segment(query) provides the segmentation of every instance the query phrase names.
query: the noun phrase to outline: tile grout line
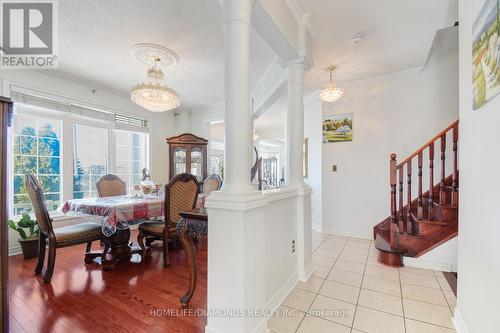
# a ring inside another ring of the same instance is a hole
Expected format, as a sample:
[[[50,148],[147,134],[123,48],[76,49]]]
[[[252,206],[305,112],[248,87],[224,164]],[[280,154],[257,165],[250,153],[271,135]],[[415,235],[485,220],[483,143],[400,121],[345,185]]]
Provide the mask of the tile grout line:
[[[398,268],[399,286],[400,286],[401,300],[402,309],[403,319],[405,333],[406,333],[407,329],[406,320],[404,304],[403,296],[402,285],[400,273],[400,269]]]
[[[351,328],[351,333],[353,333],[352,332],[354,328],[355,319],[358,307],[360,306],[359,303],[360,296],[364,280],[366,269],[368,259],[368,255],[365,262],[365,263],[361,281],[361,283],[358,294],[355,311],[353,317]],[[372,244],[372,242],[370,239],[369,248],[369,252],[370,252]]]
[[[333,297],[322,295],[324,297],[351,304],[352,305],[356,305],[356,312],[358,307],[366,308],[375,311],[403,318],[406,333],[406,320],[411,318],[406,318],[404,311],[404,299],[402,291],[402,285],[400,271],[398,268],[398,275],[401,295],[400,297],[402,304],[403,316],[399,316],[388,312],[359,305],[360,292],[358,295],[358,299],[357,304],[355,304],[338,299]],[[449,304],[448,300],[444,294],[444,290],[439,283],[438,278],[432,269],[433,274],[421,274],[413,272],[413,273],[425,276],[434,276],[434,277],[438,284],[442,294],[446,301],[447,306],[445,305],[441,305],[410,298],[408,299],[414,301],[442,307],[448,307],[452,314],[453,312]],[[333,267],[331,267],[327,276],[328,277],[333,269],[335,269],[354,274],[361,274],[358,272],[347,271],[341,268],[335,268],[335,263],[339,260],[343,260],[359,264],[361,263],[343,259],[339,259],[340,255],[344,252],[348,245],[349,238],[348,238],[345,245],[336,259]],[[383,280],[396,282],[393,280],[366,275],[367,262],[370,256],[371,248],[369,248],[365,268],[362,279],[362,283],[364,281],[364,277],[367,276]],[[414,321],[450,330],[450,328],[445,326],[440,325],[416,319],[412,319]],[[361,284],[360,291],[363,289],[386,295],[393,296],[393,295],[374,290],[363,288]],[[327,281],[335,282],[341,284],[353,287],[357,287],[346,283],[336,281],[332,281],[325,278],[323,284]],[[438,290],[437,288],[427,287],[425,286],[411,285],[414,286],[432,290]],[[312,315],[315,317],[335,323],[346,327],[346,326],[334,321]],[[354,322],[355,318],[353,318],[353,323],[351,326],[351,333],[354,329]],[[373,267],[380,267],[373,265],[368,265]],[[319,291],[318,291],[315,298],[319,295]],[[318,248],[322,245],[320,244]]]
[[[297,332],[300,327],[302,324],[304,320],[307,315],[307,313],[310,309],[310,308],[314,302],[318,294],[319,293],[315,293],[315,297],[313,300],[313,301],[306,312],[305,313],[304,317],[301,320],[294,332]],[[328,236],[324,238],[313,252],[313,254],[318,250],[328,237]],[[311,277],[313,276],[312,274]],[[320,288],[321,289],[322,285]],[[325,279],[326,281],[326,278]],[[323,283],[324,285],[324,282]]]
[[[334,262],[324,280],[321,286],[315,294],[315,296],[308,309],[305,316],[304,316],[299,324],[296,329],[295,332],[297,332],[304,320],[310,310],[316,299],[319,294],[319,292],[322,288],[324,284],[327,280],[326,278],[330,273],[338,259],[338,257],[337,257]],[[339,254],[340,257],[340,255],[347,244],[347,242],[349,239],[348,237],[342,249]],[[319,248],[325,241],[329,236],[329,233],[328,236],[322,241],[318,247]],[[352,331],[352,326],[351,329]]]
[[[452,315],[452,318],[454,314],[452,309],[451,308],[451,307],[445,294],[440,282],[439,281],[439,280],[434,271],[433,272],[434,274],[439,286],[440,286],[440,289],[442,294],[445,299],[446,303],[448,304],[448,308],[449,308]]]

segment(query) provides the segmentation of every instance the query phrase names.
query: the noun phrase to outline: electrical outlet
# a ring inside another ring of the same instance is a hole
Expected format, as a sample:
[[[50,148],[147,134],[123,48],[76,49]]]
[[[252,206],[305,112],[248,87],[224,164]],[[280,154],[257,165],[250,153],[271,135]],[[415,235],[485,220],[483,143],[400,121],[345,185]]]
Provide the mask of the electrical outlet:
[[[295,251],[295,240],[292,240],[292,253],[296,252]]]
[[[332,172],[337,172],[337,165],[332,165]]]

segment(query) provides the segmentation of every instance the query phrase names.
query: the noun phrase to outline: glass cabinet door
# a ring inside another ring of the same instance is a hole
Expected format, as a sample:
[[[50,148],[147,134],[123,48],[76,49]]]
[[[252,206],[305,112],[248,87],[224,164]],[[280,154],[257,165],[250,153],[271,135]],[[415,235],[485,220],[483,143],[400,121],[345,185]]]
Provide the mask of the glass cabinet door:
[[[176,147],[174,150],[174,155],[173,162],[174,166],[175,174],[176,175],[186,172],[186,149],[183,147]]]
[[[193,146],[192,148],[191,146],[190,159],[191,163],[190,166],[191,170],[191,174],[194,175],[201,183],[203,180],[203,161],[202,148],[197,146]]]

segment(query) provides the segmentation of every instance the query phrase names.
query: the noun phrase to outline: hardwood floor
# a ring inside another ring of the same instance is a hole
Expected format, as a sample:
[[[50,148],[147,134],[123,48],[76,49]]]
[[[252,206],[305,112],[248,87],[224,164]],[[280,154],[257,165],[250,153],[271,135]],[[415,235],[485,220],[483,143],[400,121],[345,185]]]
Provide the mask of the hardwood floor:
[[[102,272],[98,264],[85,265],[83,261],[86,245],[57,249],[55,269],[51,284],[44,284],[42,275],[34,276],[35,259],[23,260],[21,255],[10,257],[9,287],[10,297],[10,322],[11,332],[143,332],[204,332],[207,317],[191,315],[188,311],[183,313],[178,299],[186,292],[188,284],[188,271],[185,253],[182,249],[170,251],[172,267],[167,269],[163,268],[161,242],[157,242],[152,250],[152,256],[147,262],[141,263],[138,256],[133,257],[134,262],[120,262],[114,271]],[[205,239],[196,245],[198,269],[198,278],[196,290],[188,309],[207,309],[207,243]],[[136,240],[137,232],[133,231],[131,239]],[[96,241],[92,249],[100,249],[99,245]]]

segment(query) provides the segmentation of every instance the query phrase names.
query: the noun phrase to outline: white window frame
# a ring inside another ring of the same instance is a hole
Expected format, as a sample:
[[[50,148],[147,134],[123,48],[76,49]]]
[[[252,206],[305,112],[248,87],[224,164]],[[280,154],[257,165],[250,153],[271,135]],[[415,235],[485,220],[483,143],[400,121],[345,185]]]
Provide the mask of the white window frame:
[[[108,138],[107,156],[106,157],[107,170],[106,173],[114,173],[115,166],[114,159],[110,157],[114,150],[115,151],[114,141],[112,141],[114,138],[114,127],[105,124],[92,122],[93,121],[79,120],[72,121],[71,142],[72,150],[74,147],[74,129],[76,125],[83,125],[83,126],[99,128],[107,130]],[[70,197],[68,200],[73,198],[73,184],[74,170],[73,166],[75,153],[73,149],[71,156],[71,187]],[[111,164],[113,160],[113,165]],[[91,189],[88,190],[91,191]]]
[[[88,126],[104,128],[108,130],[108,154],[107,158],[108,168],[108,173],[116,173],[116,137],[115,130],[124,130],[134,132],[140,132],[148,134],[146,142],[146,162],[148,169],[151,164],[151,157],[150,132],[146,130],[138,128],[134,130],[133,126],[127,129],[117,128],[115,122],[110,120],[93,119],[88,117],[75,114],[68,112],[36,106],[30,106],[31,111],[22,111],[19,112],[39,117],[45,117],[51,119],[58,119],[62,121],[60,149],[61,163],[60,167],[62,176],[61,189],[61,203],[73,199],[73,175],[74,177],[73,162],[74,155],[73,146],[73,128],[75,124],[80,124]],[[9,148],[8,152],[9,164],[8,171],[9,179],[13,179],[14,174],[13,169],[14,158],[12,149],[13,145],[13,130],[9,130],[8,140]],[[13,197],[13,182],[9,181],[8,192],[8,201]],[[12,214],[12,209],[9,209],[8,215],[10,219],[18,219],[21,217]],[[58,211],[52,211],[50,217],[55,217],[65,215]],[[150,119],[143,116],[135,115],[131,117],[139,117],[150,122]],[[8,81],[4,81],[4,88],[11,85]],[[61,97],[61,104],[68,99]],[[94,110],[106,110],[106,107],[100,108]],[[53,100],[57,104],[57,96]],[[118,113],[124,114],[122,111]],[[10,90],[8,95],[10,96]]]
[[[115,146],[114,144],[115,151],[114,155],[115,167],[115,172],[119,177],[120,175],[116,170],[116,146],[117,148],[116,139],[116,131],[120,131],[132,133],[144,134],[145,136],[145,148],[143,152],[142,153],[141,160],[147,161],[145,166],[142,166],[149,169],[149,133],[139,131],[135,131],[131,129],[116,129],[112,132],[115,138]],[[134,185],[127,181],[128,185],[127,191],[129,194],[131,193],[132,185]],[[130,162],[130,151],[129,149],[129,160]],[[132,169],[132,167],[130,164],[129,168]],[[129,176],[131,172],[129,170]],[[128,146],[129,148],[132,146]]]
[[[61,202],[64,202],[65,189],[64,178],[64,169],[65,145],[64,141],[65,133],[64,122],[62,119],[58,119],[52,112],[48,112],[42,108],[29,106],[34,109],[26,112],[22,110],[20,111],[14,109],[14,120],[16,115],[20,114],[20,115],[24,114],[39,118],[44,118],[61,122],[60,157],[60,172],[61,176],[60,193],[60,198]],[[14,137],[15,135],[13,129],[8,131],[8,149],[7,153],[8,159],[8,176],[10,180],[14,180],[14,153],[13,149],[14,143]],[[17,219],[21,216],[12,214],[13,209],[11,208],[14,203],[9,201],[14,199],[14,181],[8,181],[8,193],[7,197],[9,202],[8,207],[9,207],[8,212],[9,219]],[[51,211],[52,214],[58,211]]]

